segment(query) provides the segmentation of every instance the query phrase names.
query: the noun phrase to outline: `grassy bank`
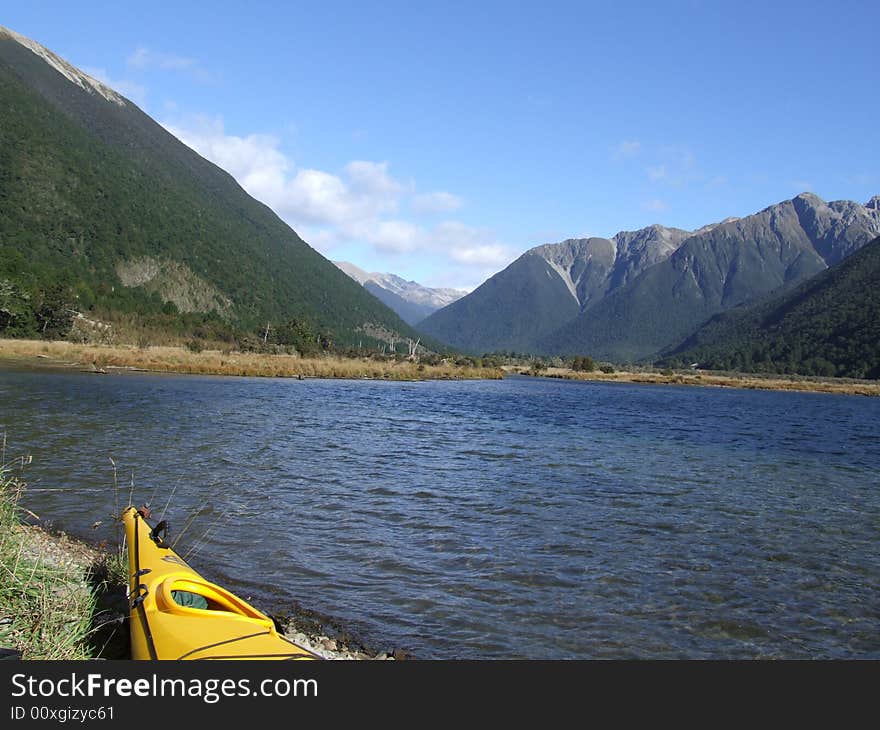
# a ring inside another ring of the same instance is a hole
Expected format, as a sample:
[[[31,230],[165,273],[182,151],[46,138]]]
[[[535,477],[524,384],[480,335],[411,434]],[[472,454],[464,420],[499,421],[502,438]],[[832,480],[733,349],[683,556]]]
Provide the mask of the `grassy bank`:
[[[25,484],[5,466],[0,466],[0,647],[18,652],[23,659],[67,660],[100,657],[115,658],[125,651],[124,615],[112,607],[114,597],[124,599],[125,568],[116,555],[100,551],[62,535],[52,535],[39,528],[22,524],[20,517],[28,512],[19,504]]]
[[[124,550],[117,548],[99,549],[64,534],[53,534],[36,525],[25,524],[21,517],[37,518],[20,503],[26,484],[7,467],[0,465],[0,649],[15,652],[23,660],[126,659],[130,657],[129,642],[127,587],[128,565]],[[296,606],[296,613],[278,618],[287,636],[302,646],[327,659],[365,660],[407,658],[406,651],[376,652],[365,647],[329,619]],[[324,633],[325,624],[333,629],[334,639]]]
[[[689,371],[619,371],[608,373],[598,371],[588,372],[576,371],[566,368],[548,368],[537,372],[526,368],[506,366],[505,371],[526,375],[539,375],[547,377],[575,380],[632,383],[726,387],[786,391],[815,392],[872,396],[880,396],[880,383],[843,379],[796,376],[788,377],[770,376],[764,377],[753,374],[725,374]]]
[[[336,357],[302,358],[294,355],[212,351],[194,352],[182,347],[161,346],[141,348],[130,346],[83,345],[60,341],[24,340],[0,339],[0,359],[35,366],[48,366],[61,368],[111,371],[124,369],[187,374],[274,377],[303,377],[401,380],[405,381],[435,379],[499,379],[504,376],[500,369],[462,366],[451,364],[430,365],[407,361],[342,358]]]

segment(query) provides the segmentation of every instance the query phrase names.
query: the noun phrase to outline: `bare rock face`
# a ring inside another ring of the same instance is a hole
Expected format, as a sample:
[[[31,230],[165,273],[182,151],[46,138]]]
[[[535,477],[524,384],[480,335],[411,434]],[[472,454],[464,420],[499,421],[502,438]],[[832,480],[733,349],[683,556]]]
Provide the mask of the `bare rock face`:
[[[753,371],[855,378],[880,379],[880,291],[875,285],[880,279],[880,235],[844,260],[793,288],[749,306],[741,307],[711,319],[669,353],[668,363],[694,362],[707,369]]]
[[[602,298],[610,291],[626,283],[647,268],[663,260],[673,253],[690,233],[681,229],[667,228],[656,224],[637,231],[621,231],[612,238],[569,239],[560,243],[542,245],[530,250],[526,255],[540,256],[556,271],[580,307],[584,309]]]
[[[880,218],[870,209],[852,201],[838,201],[827,203],[812,193],[804,193],[793,199],[792,203],[798,216],[798,222],[809,240],[828,266],[835,264],[855,251],[880,232]]]
[[[607,290],[607,283],[611,276],[617,256],[616,248],[613,241],[601,238],[590,238],[586,239],[570,239],[560,243],[543,245],[530,250],[526,255],[536,256],[546,261],[557,274],[577,304],[582,307],[586,303],[604,295]]]
[[[624,285],[647,269],[671,256],[692,233],[678,228],[669,228],[655,224],[635,232],[620,232],[613,239],[617,248],[617,258],[610,288],[614,289]]]
[[[196,274],[187,266],[180,262],[161,260],[151,257],[140,257],[116,263],[116,272],[123,285],[127,287],[142,287],[148,291],[157,293],[163,301],[173,303],[180,312],[216,312],[220,314],[228,313],[233,303],[208,282]]]

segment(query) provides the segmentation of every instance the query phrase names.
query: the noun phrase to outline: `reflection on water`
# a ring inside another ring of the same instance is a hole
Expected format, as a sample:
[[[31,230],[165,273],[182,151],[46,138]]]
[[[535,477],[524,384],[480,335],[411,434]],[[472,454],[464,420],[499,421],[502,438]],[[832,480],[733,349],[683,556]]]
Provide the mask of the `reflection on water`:
[[[180,549],[202,571],[273,611],[294,601],[342,620],[376,648],[399,646],[425,657],[644,658],[765,657],[880,657],[880,556],[880,400],[815,394],[579,383],[524,379],[483,382],[405,383],[0,372],[0,426],[8,432],[10,454],[31,453],[29,507],[67,530],[111,539],[110,515],[133,487],[134,501],[167,510]],[[118,464],[118,498],[109,457]]]

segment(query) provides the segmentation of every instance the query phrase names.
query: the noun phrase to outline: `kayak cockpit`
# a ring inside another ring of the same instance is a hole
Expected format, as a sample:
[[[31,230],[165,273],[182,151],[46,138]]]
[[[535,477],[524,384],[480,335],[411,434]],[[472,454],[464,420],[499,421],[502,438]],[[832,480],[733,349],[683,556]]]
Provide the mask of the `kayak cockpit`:
[[[217,585],[204,581],[198,581],[188,577],[170,577],[159,584],[156,591],[157,607],[160,611],[190,615],[194,612],[208,611],[215,612],[225,612],[261,622],[271,626],[272,622],[267,617],[233,594]]]

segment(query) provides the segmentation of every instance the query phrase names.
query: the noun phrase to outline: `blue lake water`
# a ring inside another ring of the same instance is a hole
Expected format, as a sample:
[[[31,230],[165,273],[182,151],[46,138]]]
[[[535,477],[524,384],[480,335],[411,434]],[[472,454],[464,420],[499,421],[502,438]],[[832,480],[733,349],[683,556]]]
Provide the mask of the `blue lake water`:
[[[295,603],[333,617],[376,649],[399,647],[425,658],[880,658],[880,398],[724,389],[580,383],[518,377],[501,381],[397,383],[375,381],[287,380],[1,371],[0,426],[8,435],[7,457],[32,453],[26,506],[58,527],[99,540],[117,535],[110,516],[119,504],[150,502],[157,515],[166,507],[177,549],[198,569],[270,611],[282,612]]]

